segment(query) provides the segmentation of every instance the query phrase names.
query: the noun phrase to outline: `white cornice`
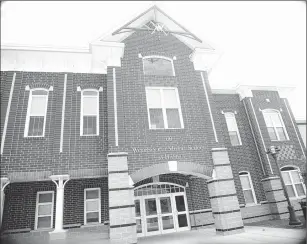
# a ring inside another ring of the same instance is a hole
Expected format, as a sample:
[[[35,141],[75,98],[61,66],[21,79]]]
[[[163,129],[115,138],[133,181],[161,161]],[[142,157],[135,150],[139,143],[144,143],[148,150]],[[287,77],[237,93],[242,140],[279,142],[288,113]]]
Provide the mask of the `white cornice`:
[[[63,47],[57,46],[59,47],[49,46],[40,46],[28,45],[10,44],[2,44],[1,46],[1,50],[15,50],[34,51],[42,51],[59,52],[63,52],[82,53],[89,53],[89,48],[83,47],[74,47],[76,48],[68,47]]]
[[[236,90],[234,89],[211,89],[212,93],[215,94],[237,94]]]
[[[251,85],[238,85],[235,89],[240,96],[240,100],[244,99],[246,97],[253,97],[252,91],[254,90],[269,91],[277,91],[279,94],[280,98],[286,98],[290,92],[292,92],[295,88],[296,87],[286,86],[281,86],[283,85],[277,86],[269,85],[265,86]]]
[[[218,60],[220,58],[221,54],[216,51],[216,50],[200,48],[195,48],[191,55],[190,54],[190,59],[193,63],[194,65],[194,69],[198,71],[205,71],[209,72],[213,66]]]

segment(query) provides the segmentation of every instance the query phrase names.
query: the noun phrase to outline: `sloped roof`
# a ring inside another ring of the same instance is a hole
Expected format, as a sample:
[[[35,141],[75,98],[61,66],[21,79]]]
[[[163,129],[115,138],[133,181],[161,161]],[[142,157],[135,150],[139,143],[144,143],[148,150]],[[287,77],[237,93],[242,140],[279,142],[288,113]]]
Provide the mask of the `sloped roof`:
[[[119,27],[100,37],[92,42],[92,44],[103,42],[121,42],[136,31],[147,31],[148,33],[152,33],[156,31],[163,31],[166,35],[170,34],[173,35],[188,46],[193,49],[197,48],[201,48],[211,50],[215,50],[212,45],[204,42],[199,38],[184,27],[169,16],[158,7],[154,5],[149,8],[131,20]],[[150,23],[149,26],[145,24]]]

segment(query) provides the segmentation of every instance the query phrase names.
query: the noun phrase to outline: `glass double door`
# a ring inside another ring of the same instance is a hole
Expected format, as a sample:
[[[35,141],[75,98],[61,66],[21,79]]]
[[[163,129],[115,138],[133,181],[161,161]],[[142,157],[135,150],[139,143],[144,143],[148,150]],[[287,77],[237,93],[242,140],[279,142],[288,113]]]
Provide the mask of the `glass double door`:
[[[186,198],[184,193],[171,193],[173,194],[168,194],[149,196],[144,196],[135,198],[137,231],[138,236],[146,236],[169,233],[174,232],[186,230],[190,230],[189,218],[187,209],[187,205]]]

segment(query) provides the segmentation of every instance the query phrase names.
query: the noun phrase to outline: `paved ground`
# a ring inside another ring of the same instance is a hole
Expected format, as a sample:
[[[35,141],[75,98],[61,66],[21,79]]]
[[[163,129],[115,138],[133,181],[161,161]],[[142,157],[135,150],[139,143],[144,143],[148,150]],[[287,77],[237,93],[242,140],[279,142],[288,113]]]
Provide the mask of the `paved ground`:
[[[278,228],[295,229],[306,229],[306,221],[303,216],[298,217],[298,218],[302,223],[302,225],[300,226],[290,226],[289,224],[289,220],[287,219],[278,220],[270,221],[261,221],[248,224],[245,224],[245,226],[260,226],[271,227]]]
[[[302,229],[285,229],[265,227],[251,226],[246,226],[244,233],[237,234],[226,236],[217,236],[214,229],[208,229],[196,230],[178,233],[171,234],[160,236],[156,236],[144,238],[140,238],[138,241],[138,244],[224,244],[245,244],[249,243],[268,244],[272,243],[285,244],[302,244],[306,243],[306,230]]]

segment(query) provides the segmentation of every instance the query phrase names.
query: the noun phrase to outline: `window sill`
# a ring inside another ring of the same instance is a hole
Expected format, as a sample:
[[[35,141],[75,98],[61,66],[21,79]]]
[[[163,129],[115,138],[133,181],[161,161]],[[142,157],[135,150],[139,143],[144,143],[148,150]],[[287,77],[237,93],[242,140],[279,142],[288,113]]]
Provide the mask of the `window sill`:
[[[47,232],[52,231],[55,229],[53,228],[43,228],[39,229],[32,230],[29,232],[36,232],[49,231]]]
[[[283,140],[270,140],[273,142],[285,142],[290,141],[290,139],[287,139]]]
[[[292,197],[288,198],[292,201],[298,200],[302,200],[302,199],[306,198],[306,195],[302,196],[296,197]]]
[[[86,228],[95,227],[104,226],[104,223],[95,223],[91,224],[85,224],[80,227],[81,228]]]
[[[160,131],[175,130],[182,130],[185,128],[159,128],[155,129],[153,128],[149,128],[150,131]]]
[[[246,204],[245,207],[249,207],[258,206],[262,205],[259,203],[252,203],[250,204]]]
[[[99,134],[97,135],[80,135],[80,137],[95,137],[99,136]]]

